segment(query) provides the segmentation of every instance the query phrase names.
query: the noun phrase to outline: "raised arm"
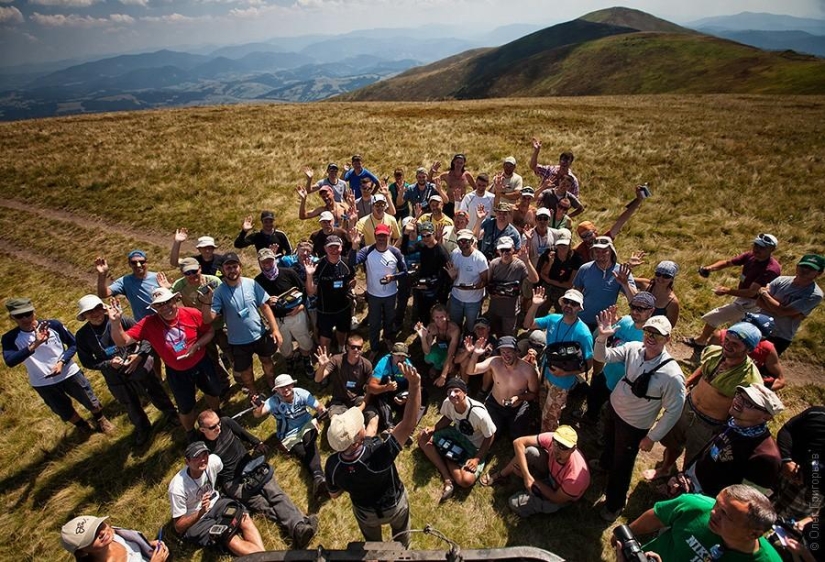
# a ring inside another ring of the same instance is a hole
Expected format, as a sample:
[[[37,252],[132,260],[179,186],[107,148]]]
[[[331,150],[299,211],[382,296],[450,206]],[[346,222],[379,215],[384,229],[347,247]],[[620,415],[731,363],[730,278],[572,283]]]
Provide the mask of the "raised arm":
[[[169,262],[171,266],[176,268],[179,267],[179,256],[182,243],[188,239],[188,232],[186,228],[180,228],[176,230],[171,250]]]

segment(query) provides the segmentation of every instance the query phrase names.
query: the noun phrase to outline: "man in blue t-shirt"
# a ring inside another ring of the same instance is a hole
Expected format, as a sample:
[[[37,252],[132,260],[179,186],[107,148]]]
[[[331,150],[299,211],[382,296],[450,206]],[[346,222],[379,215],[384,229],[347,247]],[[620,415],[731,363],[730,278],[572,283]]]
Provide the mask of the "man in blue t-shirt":
[[[391,352],[377,361],[367,385],[367,392],[375,398],[375,402],[370,404],[376,406],[379,412],[379,425],[381,429],[391,430],[395,424],[395,414],[404,412],[408,399],[408,382],[404,377],[401,365],[411,365],[408,346],[403,342],[395,342],[391,348]],[[422,407],[415,421],[419,421],[427,408]],[[423,395],[422,404],[426,403],[427,393],[422,390]]]
[[[252,366],[253,355],[258,355],[268,387],[272,387],[275,378],[272,357],[283,339],[269,304],[270,297],[262,287],[252,279],[241,277],[242,267],[238,255],[233,252],[226,254],[222,265],[223,283],[213,290],[210,287],[208,295],[201,300],[201,309],[205,322],[212,323],[219,315],[224,318],[233,358],[233,375],[238,382],[255,394],[254,378]]]
[[[351,161],[352,167],[348,168],[344,174],[343,181],[348,182],[351,190],[357,200],[362,197],[361,186],[361,180],[364,178],[370,178],[374,185],[380,185],[380,179],[367,169],[362,166],[362,160],[361,156],[356,154],[352,156]]]
[[[642,342],[644,338],[643,325],[652,316],[655,308],[655,297],[647,291],[643,291],[636,294],[630,302],[630,314],[622,317],[614,327],[615,332],[608,343],[608,347],[617,348],[634,341]],[[603,405],[609,398],[610,393],[625,374],[625,364],[621,362],[603,364],[594,360],[594,373],[588,393],[586,419],[595,423],[598,419]]]
[[[152,301],[152,292],[160,286],[157,279],[157,273],[148,271],[146,252],[137,249],[130,251],[127,257],[133,273],[118,278],[111,284],[107,286],[107,279],[109,271],[109,266],[105,257],[97,257],[94,262],[97,273],[97,294],[101,299],[113,296],[125,295],[130,305],[134,319],[138,321],[155,312],[149,306]]]
[[[587,372],[592,365],[593,345],[592,331],[578,318],[585,298],[580,292],[574,289],[567,290],[560,299],[563,314],[551,314],[541,318],[535,318],[536,311],[546,300],[544,287],[538,287],[534,289],[531,305],[527,312],[524,322],[524,328],[531,330],[541,329],[546,331],[546,342],[548,346],[560,347],[556,344],[571,344],[563,346],[555,353],[549,353],[546,348],[542,369],[542,375],[547,387],[547,397],[542,408],[541,432],[552,432],[557,429],[560,417],[570,391],[578,382],[577,376]],[[566,353],[567,359],[561,358]]]
[[[579,316],[592,332],[596,329],[598,313],[616,304],[619,294],[623,292],[629,301],[638,292],[628,264],[619,265],[616,251],[611,238],[607,236],[599,236],[595,240],[591,249],[593,261],[585,263],[578,271],[573,281],[573,287],[581,292],[585,299],[582,312]]]

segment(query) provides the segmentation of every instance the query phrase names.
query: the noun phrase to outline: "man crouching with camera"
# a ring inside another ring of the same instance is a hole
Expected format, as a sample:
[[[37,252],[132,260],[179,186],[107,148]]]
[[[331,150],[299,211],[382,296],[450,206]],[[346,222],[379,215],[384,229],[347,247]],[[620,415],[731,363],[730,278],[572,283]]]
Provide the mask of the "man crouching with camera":
[[[218,474],[224,466],[218,455],[210,454],[204,441],[197,441],[188,445],[185,451],[186,467],[176,474],[170,482],[168,489],[175,531],[186,541],[201,546],[224,547],[237,556],[265,551],[259,531],[241,503],[231,499],[222,497],[215,485]]]
[[[594,360],[604,363],[624,362],[625,374],[611,393],[604,426],[604,447],[598,468],[608,471],[605,500],[599,515],[606,521],[614,521],[623,511],[638,450],[650,451],[654,443],[662,438],[678,420],[685,400],[685,380],[681,368],[664,348],[670,337],[672,326],[665,316],[653,316],[643,324],[644,342],[630,342],[620,347],[606,348],[607,339],[613,334],[618,319],[615,308],[611,307],[598,314],[598,333],[594,347]],[[656,423],[661,410],[664,414]]]

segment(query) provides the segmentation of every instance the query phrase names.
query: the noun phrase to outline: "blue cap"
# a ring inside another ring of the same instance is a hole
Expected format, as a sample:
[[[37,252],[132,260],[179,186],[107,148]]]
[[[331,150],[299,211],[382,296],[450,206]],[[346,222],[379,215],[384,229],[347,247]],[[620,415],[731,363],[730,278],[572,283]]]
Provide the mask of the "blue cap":
[[[770,316],[758,313],[746,313],[742,321],[755,325],[760,331],[763,338],[769,338],[773,333],[776,326],[774,319]]]
[[[762,339],[762,332],[755,326],[747,322],[739,322],[728,328],[727,332],[732,333],[741,339],[745,344],[749,351],[753,351]]]
[[[134,249],[128,253],[127,258],[131,259],[135,257],[139,257],[145,259],[146,259],[146,253],[142,250],[138,249]]]

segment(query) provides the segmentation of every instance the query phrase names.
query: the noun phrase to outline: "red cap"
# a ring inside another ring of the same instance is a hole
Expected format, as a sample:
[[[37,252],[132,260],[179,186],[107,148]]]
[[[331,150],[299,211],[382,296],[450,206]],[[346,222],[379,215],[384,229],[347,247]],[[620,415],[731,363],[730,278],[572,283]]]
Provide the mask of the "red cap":
[[[390,235],[391,233],[391,227],[383,223],[378,225],[375,229],[374,234],[377,235]]]

